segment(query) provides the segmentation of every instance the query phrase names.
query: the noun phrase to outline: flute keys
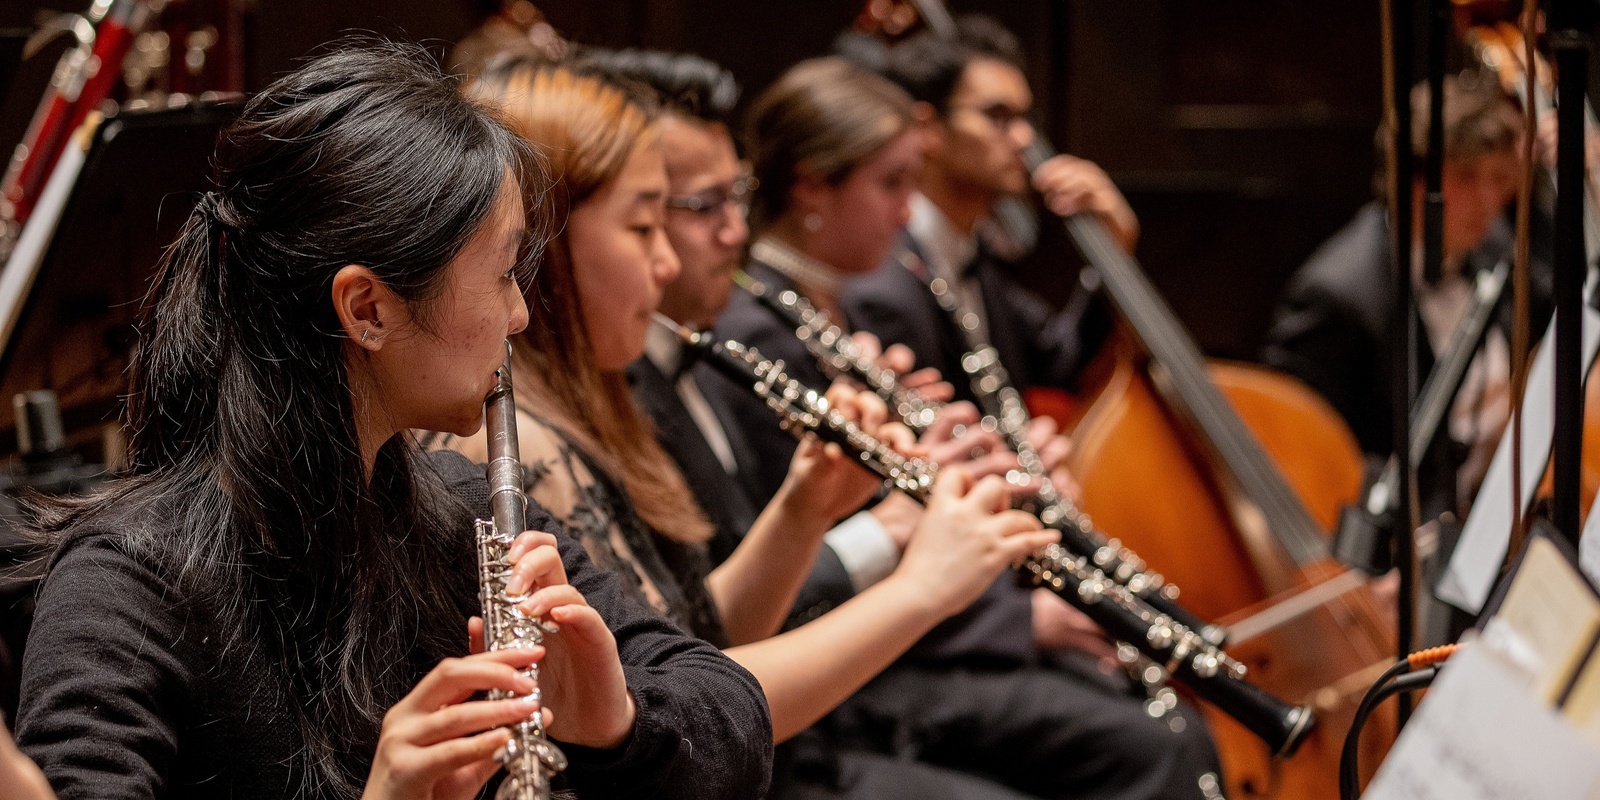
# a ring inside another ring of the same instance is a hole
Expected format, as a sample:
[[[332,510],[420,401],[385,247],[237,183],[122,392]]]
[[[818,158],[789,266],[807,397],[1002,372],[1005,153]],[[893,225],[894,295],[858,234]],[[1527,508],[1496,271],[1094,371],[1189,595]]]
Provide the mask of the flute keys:
[[[533,746],[534,752],[541,764],[551,772],[560,772],[565,770],[568,764],[567,759],[563,752],[547,740],[540,737]]]

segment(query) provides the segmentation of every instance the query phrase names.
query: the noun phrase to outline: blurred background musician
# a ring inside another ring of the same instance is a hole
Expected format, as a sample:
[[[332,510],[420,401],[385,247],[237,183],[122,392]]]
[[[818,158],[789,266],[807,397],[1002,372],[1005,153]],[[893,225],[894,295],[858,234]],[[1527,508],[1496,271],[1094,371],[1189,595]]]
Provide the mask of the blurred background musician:
[[[1299,378],[1323,395],[1344,418],[1368,454],[1383,459],[1391,451],[1390,361],[1397,353],[1390,331],[1392,262],[1386,212],[1381,198],[1366,205],[1297,271],[1278,306],[1262,357],[1270,365]],[[1498,84],[1473,74],[1447,76],[1444,95],[1443,272],[1439,280],[1428,283],[1420,273],[1422,258],[1416,258],[1417,368],[1420,382],[1447,346],[1467,306],[1477,274],[1510,260],[1514,240],[1506,216],[1521,170],[1518,146],[1522,124],[1519,110]],[[1510,292],[1505,293],[1499,314],[1450,411],[1439,456],[1458,479],[1440,484],[1450,495],[1424,501],[1442,511],[1464,512],[1484,474],[1510,412]],[[1420,209],[1425,185],[1420,171],[1427,151],[1430,99],[1425,83],[1412,90],[1412,149],[1419,172],[1411,178],[1413,201]],[[1541,331],[1550,314],[1551,275],[1548,250],[1536,246],[1532,253],[1533,331]],[[1423,215],[1416,214],[1413,247],[1421,249]],[[1376,141],[1386,147],[1393,135],[1380,129]]]
[[[1003,365],[1018,391],[1033,387],[1074,388],[1076,375],[1108,327],[1104,308],[1082,296],[1057,311],[1015,281],[1010,270],[981,234],[997,201],[1035,189],[1051,211],[1062,216],[1084,210],[1099,215],[1122,247],[1132,252],[1140,231],[1136,216],[1106,174],[1093,163],[1067,155],[1053,157],[1030,176],[1019,155],[1035,135],[1029,120],[1033,102],[1016,37],[988,17],[972,15],[957,19],[958,38],[950,41],[928,29],[889,49],[883,72],[917,100],[915,113],[926,156],[902,249],[873,274],[848,284],[840,301],[851,318],[886,344],[905,343],[916,355],[918,365],[938,368],[956,387],[958,397],[971,398],[972,391],[959,364],[967,344],[927,285],[940,278],[977,314],[977,331],[998,350]]]

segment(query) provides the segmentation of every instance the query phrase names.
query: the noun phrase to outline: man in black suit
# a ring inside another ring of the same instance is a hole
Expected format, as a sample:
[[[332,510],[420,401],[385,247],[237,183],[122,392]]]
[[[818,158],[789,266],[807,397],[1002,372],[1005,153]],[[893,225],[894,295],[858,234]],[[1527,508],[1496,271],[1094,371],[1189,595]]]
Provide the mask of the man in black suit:
[[[1365,452],[1383,458],[1391,451],[1391,364],[1399,339],[1391,332],[1393,265],[1387,214],[1381,201],[1360,208],[1354,219],[1321,246],[1294,275],[1277,310],[1262,357],[1266,363],[1299,378],[1319,392],[1346,419]],[[1443,269],[1437,280],[1424,280],[1419,256],[1414,279],[1419,384],[1447,345],[1465,311],[1476,275],[1510,259],[1514,238],[1504,215],[1520,174],[1520,113],[1493,82],[1473,83],[1450,76],[1445,84]],[[1455,471],[1457,480],[1437,482],[1443,496],[1432,503],[1445,510],[1471,498],[1483,476],[1510,410],[1508,312],[1490,331],[1452,408],[1436,459],[1441,468]],[[1533,335],[1538,336],[1548,318],[1551,276],[1544,243],[1536,236],[1532,272],[1534,294]],[[1413,149],[1420,169],[1426,149],[1429,116],[1426,86],[1413,90]],[[1411,180],[1416,213],[1413,246],[1421,250],[1423,181],[1420,172]],[[1380,131],[1381,144],[1393,137]],[[1509,290],[1503,306],[1509,312]]]
[[[888,343],[905,343],[916,355],[916,365],[937,367],[956,385],[958,398],[973,396],[959,364],[969,339],[958,324],[994,346],[1015,387],[1070,387],[1091,346],[1107,330],[1106,308],[1081,294],[1060,311],[1052,311],[1043,300],[1017,283],[986,234],[995,225],[991,212],[1000,200],[1036,189],[1053,212],[1064,215],[1080,211],[1098,213],[1118,242],[1131,251],[1138,237],[1138,220],[1104,172],[1088,161],[1063,154],[1049,160],[1030,176],[1021,155],[1036,135],[1026,119],[1033,103],[1016,37],[985,16],[966,16],[958,20],[959,37],[951,41],[926,31],[890,51],[884,72],[914,98],[926,143],[926,159],[903,247],[878,271],[847,284],[841,302],[854,323]],[[941,306],[931,286],[951,294],[969,312],[958,321]]]
[[[830,797],[946,797],[953,784],[930,796],[925,761],[959,769],[940,778],[948,782],[965,772],[989,775],[1016,790],[1043,797],[1203,797],[1199,776],[1216,769],[1215,754],[1197,719],[1191,716],[1187,732],[1173,732],[1165,720],[1152,720],[1120,684],[1079,661],[1069,668],[1046,664],[1032,621],[1030,594],[1005,578],[973,609],[944,624],[822,725],[835,745],[844,745],[849,756],[839,760]],[[690,81],[682,74],[692,57],[624,53],[615,58],[636,63],[627,73],[657,86],[671,110],[660,125],[670,193],[667,231],[683,265],[683,275],[667,288],[661,311],[682,323],[705,327],[725,308],[767,322],[765,342],[817,386],[823,377],[796,339],[741,293],[729,300],[732,270],[740,264],[747,235],[734,145],[709,98],[733,104],[731,79],[712,73]],[[662,336],[630,371],[636,396],[657,421],[659,433],[708,510],[735,545],[760,496],[731,497],[749,489],[750,463],[773,454],[745,449],[748,442],[717,401],[721,393],[699,391],[719,378],[699,364],[674,381],[677,359]],[[875,548],[867,524],[844,536],[832,531],[791,622],[825,611],[892,567],[904,542],[894,521],[902,496],[894,495],[875,512],[890,511]],[[957,796],[980,798],[1014,796],[996,784],[954,786]],[[711,423],[696,415],[684,389],[686,380],[713,405]],[[674,60],[646,69],[638,63],[659,56]],[[801,754],[802,771],[816,768],[818,758]],[[876,751],[888,759],[862,761],[861,754]]]

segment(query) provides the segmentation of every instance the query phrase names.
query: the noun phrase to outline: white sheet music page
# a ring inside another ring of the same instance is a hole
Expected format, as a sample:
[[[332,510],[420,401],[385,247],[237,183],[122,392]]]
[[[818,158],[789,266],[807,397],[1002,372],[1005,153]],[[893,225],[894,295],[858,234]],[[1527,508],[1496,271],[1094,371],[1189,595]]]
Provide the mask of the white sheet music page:
[[[1473,646],[1457,654],[1446,665],[1362,797],[1369,800],[1586,800],[1600,787],[1600,749],[1537,698],[1517,672],[1501,662],[1486,648]]]
[[[1472,614],[1481,612],[1506,557],[1512,523],[1511,427],[1507,426],[1437,593],[1440,599]],[[1549,461],[1553,436],[1554,385],[1552,320],[1531,367],[1523,399],[1522,498],[1525,507],[1530,502]],[[1594,361],[1600,338],[1600,313],[1584,305],[1583,358],[1586,373]]]
[[[1547,704],[1554,705],[1571,682],[1577,669],[1587,660],[1600,626],[1600,599],[1553,541],[1543,536],[1533,536],[1517,567],[1503,602],[1485,626],[1479,643],[1492,649],[1507,662],[1528,673],[1530,690]]]

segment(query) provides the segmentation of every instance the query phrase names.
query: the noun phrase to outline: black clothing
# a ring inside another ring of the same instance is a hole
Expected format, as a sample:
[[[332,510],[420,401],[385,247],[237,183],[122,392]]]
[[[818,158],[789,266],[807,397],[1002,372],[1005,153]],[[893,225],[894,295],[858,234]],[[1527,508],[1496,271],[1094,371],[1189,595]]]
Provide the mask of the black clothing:
[[[1200,711],[1186,704],[1178,706],[1183,728],[1175,733],[1167,719],[1152,719],[1126,691],[1124,680],[1101,675],[1069,653],[1061,661],[1073,663],[1056,667],[1001,670],[977,667],[902,665],[884,672],[821,724],[843,746],[878,750],[904,761],[918,760],[1003,782],[1012,789],[1040,797],[1102,800],[1200,798],[1199,778],[1206,773],[1221,775],[1216,753]]]
[[[695,498],[718,530],[711,547],[712,559],[717,562],[724,561],[761,512],[748,498],[758,493],[748,476],[754,471],[758,459],[741,437],[739,429],[723,420],[723,427],[738,469],[731,476],[702,434],[674,387],[674,379],[662,373],[648,357],[643,356],[627,367],[626,374],[632,395],[642,411],[654,422],[658,438],[691,484],[717,488],[716,492]],[[702,375],[709,377],[710,366],[697,364],[689,368],[690,379],[704,386]]]
[[[1004,263],[980,245],[976,259],[963,272],[967,280],[976,280],[984,303],[981,312],[987,321],[989,338],[1013,384],[1020,391],[1034,386],[1071,389],[1082,365],[1109,330],[1110,319],[1103,303],[1073,303],[1053,313],[1044,300],[1014,281]],[[874,272],[846,282],[839,302],[855,328],[875,334],[885,346],[902,343],[913,351],[917,368],[934,367],[955,389],[956,399],[974,401],[975,395],[959,361],[968,350],[966,342],[929,287],[930,274],[915,239],[905,233],[895,256]]]
[[[661,444],[681,470],[697,501],[718,529],[710,547],[711,561],[718,564],[728,559],[760,513],[753,500],[759,493],[750,477],[760,459],[745,441],[741,428],[724,415],[722,403],[711,403],[718,415],[739,469],[731,477],[701,433],[669,380],[648,357],[642,357],[627,368],[630,388],[641,409],[653,420]],[[789,616],[789,626],[797,625],[826,613],[854,596],[855,591],[845,567],[833,549],[824,545],[798,594]],[[712,393],[707,387],[719,379],[703,364],[691,368],[691,375],[706,396]]]
[[[805,777],[807,769],[822,771],[825,790],[800,782],[784,782],[780,797],[881,797],[917,800],[949,794],[926,788],[939,780],[938,772],[898,774],[886,771],[896,764],[958,770],[973,787],[953,790],[961,797],[1007,797],[969,777],[975,775],[1039,797],[1200,798],[1199,775],[1219,770],[1214,746],[1197,711],[1183,706],[1186,728],[1178,734],[1146,715],[1139,699],[1125,692],[1126,682],[1050,664],[1034,643],[1031,594],[1005,573],[969,608],[939,625],[910,651],[844,703],[818,726],[829,744],[841,748],[830,763],[827,754],[799,753],[794,773]],[[765,357],[783,359],[788,374],[817,389],[828,383],[816,361],[775,315],[742,292],[737,292],[716,326],[717,335],[755,346]],[[740,426],[744,438],[759,449],[764,441],[792,453],[794,437],[778,428],[775,415],[748,391],[718,377],[706,391]],[[794,289],[793,281],[756,261],[746,270],[775,291]],[[900,299],[917,290],[932,303],[932,293],[900,265],[891,265],[917,284],[890,290]],[[936,330],[936,321],[923,319],[906,326],[921,333]],[[855,758],[862,750],[894,756],[894,762]],[[690,485],[698,493],[724,491],[722,486]],[[777,780],[788,775],[780,766]]]
[[[57,552],[42,590],[26,660],[18,735],[22,750],[37,761],[61,798],[235,797],[242,798],[322,797],[296,759],[302,747],[291,708],[299,699],[248,647],[230,642],[207,598],[184,597],[170,577],[124,552],[118,530],[135,525],[162,525],[162,520],[124,518],[113,510],[79,531]],[[751,797],[765,788],[771,761],[770,722],[761,689],[750,675],[708,645],[683,636],[670,624],[624,597],[619,581],[594,567],[580,546],[561,532],[539,508],[530,506],[528,527],[556,531],[567,576],[612,629],[639,713],[634,731],[625,746],[610,752],[563,745],[571,762],[567,778],[581,797]],[[482,469],[449,452],[430,457],[450,493],[464,502],[460,546],[470,548],[473,516],[487,516],[487,487]],[[475,593],[476,574],[460,575]],[[468,650],[462,618],[461,655]]]
[[[1294,275],[1275,313],[1262,358],[1267,365],[1299,378],[1321,394],[1347,421],[1364,451],[1384,458],[1392,450],[1391,356],[1398,351],[1399,337],[1389,333],[1394,304],[1393,268],[1385,208],[1377,202],[1362,207],[1353,220],[1323,244]],[[1508,258],[1513,244],[1509,225],[1498,221],[1482,244],[1469,253],[1461,273],[1471,276]],[[1531,277],[1533,300],[1532,324],[1535,337],[1549,319],[1551,272],[1536,246]],[[1420,318],[1413,313],[1417,328],[1417,386],[1426,378],[1436,358]],[[1504,307],[1510,309],[1511,291],[1504,293]]]

